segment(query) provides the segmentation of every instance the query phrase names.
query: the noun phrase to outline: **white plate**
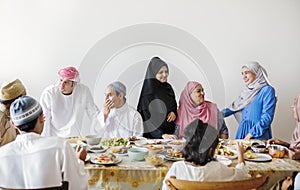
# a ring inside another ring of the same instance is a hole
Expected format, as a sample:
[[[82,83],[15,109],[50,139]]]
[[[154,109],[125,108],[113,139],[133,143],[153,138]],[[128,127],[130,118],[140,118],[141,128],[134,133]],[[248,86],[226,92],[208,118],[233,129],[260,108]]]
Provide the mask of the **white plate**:
[[[143,137],[136,137],[136,140],[132,141],[131,139],[130,142],[133,143],[140,140],[147,140],[147,138]]]
[[[147,139],[147,144],[151,144],[149,145],[153,144],[162,145],[167,145],[168,142],[172,141],[172,139]]]
[[[253,159],[247,158],[245,157],[244,159],[248,161],[259,162],[268,162],[272,160],[272,157],[270,155],[261,153],[252,153],[258,156],[257,158],[251,158]]]
[[[127,156],[128,155],[127,151],[126,153],[114,153],[115,155],[120,156]]]
[[[165,158],[166,160],[173,161],[179,161],[184,160],[184,158],[172,157],[168,155],[166,155]]]
[[[227,166],[231,165],[232,161],[229,159],[223,156],[217,155],[215,155],[216,160],[221,163]]]
[[[95,158],[94,158],[90,160],[92,162],[90,163],[101,165],[112,165],[119,164],[122,160],[122,158],[116,157],[114,162],[110,162],[108,163],[96,161]]]
[[[96,153],[100,153],[104,152],[109,148],[107,147],[102,146],[100,147],[92,147],[88,150],[91,152]]]

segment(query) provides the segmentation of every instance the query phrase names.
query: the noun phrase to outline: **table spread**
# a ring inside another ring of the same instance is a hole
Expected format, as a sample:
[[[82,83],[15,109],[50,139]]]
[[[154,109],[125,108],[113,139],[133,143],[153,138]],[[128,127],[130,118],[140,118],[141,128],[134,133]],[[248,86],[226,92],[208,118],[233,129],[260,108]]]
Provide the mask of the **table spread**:
[[[115,165],[99,165],[88,162],[85,163],[85,169],[89,177],[89,189],[102,189],[113,190],[130,189],[157,190],[161,189],[162,184],[165,176],[174,161],[167,161],[163,163],[163,165],[156,167],[146,162],[145,160],[141,161],[136,161],[130,160],[126,154],[122,156],[118,156],[123,159],[119,164]],[[246,166],[248,169],[250,174],[253,176],[259,173],[269,176],[269,180],[265,185],[264,189],[268,189],[275,183],[286,176],[291,175],[295,171],[300,171],[300,161],[290,160],[287,156],[284,158],[273,158],[272,161],[266,162],[258,162],[246,161]],[[237,159],[234,159],[229,167],[234,167],[237,163]],[[89,153],[90,157],[96,156],[95,153]]]

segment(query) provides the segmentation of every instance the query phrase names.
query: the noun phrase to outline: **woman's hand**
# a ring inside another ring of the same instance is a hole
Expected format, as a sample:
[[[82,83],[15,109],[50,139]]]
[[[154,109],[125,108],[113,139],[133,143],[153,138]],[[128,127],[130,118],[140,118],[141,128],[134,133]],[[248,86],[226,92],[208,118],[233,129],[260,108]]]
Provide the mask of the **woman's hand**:
[[[87,160],[86,159],[87,153],[85,149],[84,149],[82,145],[78,145],[76,149],[76,154],[78,158],[79,159],[83,161]]]
[[[245,140],[250,140],[253,136],[249,133],[248,133],[244,139]]]
[[[237,145],[237,149],[238,159],[238,163],[244,163],[245,165],[244,156],[244,147],[242,142],[241,141],[237,141],[236,143]]]
[[[299,150],[291,149],[293,150],[289,149],[288,151],[288,155],[290,159],[297,160],[295,159],[300,159],[300,151]]]
[[[171,122],[176,120],[176,116],[174,112],[170,112],[167,117],[167,122]]]

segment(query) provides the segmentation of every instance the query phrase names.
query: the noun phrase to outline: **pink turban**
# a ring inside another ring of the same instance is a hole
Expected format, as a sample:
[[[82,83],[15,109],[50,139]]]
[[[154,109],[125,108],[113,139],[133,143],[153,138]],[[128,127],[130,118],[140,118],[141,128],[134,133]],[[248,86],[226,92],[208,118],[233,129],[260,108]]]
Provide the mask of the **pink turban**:
[[[80,81],[79,77],[79,73],[77,69],[74,67],[68,67],[64,68],[60,70],[59,71],[58,73],[61,78],[70,80],[75,82],[79,82]]]

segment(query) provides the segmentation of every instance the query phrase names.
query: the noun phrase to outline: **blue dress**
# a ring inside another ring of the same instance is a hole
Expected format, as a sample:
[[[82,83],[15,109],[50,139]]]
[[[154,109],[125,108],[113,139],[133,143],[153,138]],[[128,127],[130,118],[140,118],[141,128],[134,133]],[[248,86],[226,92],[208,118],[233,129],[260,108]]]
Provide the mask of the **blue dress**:
[[[272,138],[271,123],[272,123],[275,111],[276,103],[275,91],[273,87],[269,85],[265,85],[267,86],[262,87],[256,96],[251,103],[246,106],[242,111],[242,119],[239,125],[236,135],[236,139],[244,139],[249,132],[253,137],[253,139],[267,140]],[[227,117],[235,113],[235,112],[227,108],[221,111],[225,117]]]

